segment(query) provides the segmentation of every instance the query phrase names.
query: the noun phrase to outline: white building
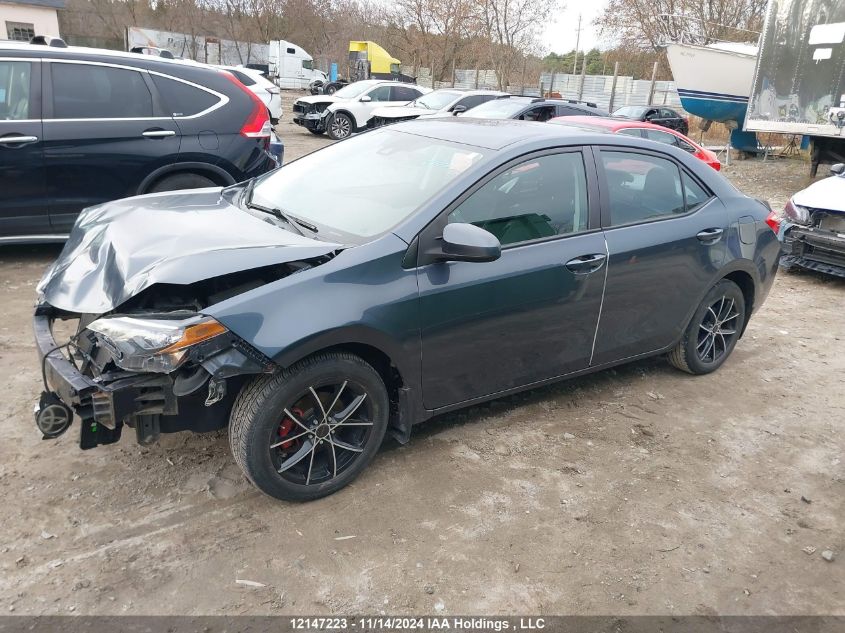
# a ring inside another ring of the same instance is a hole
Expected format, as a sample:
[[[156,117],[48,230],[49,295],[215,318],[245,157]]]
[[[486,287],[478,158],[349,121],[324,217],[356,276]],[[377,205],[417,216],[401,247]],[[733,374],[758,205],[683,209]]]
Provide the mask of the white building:
[[[65,0],[0,0],[0,39],[27,41],[35,35],[42,35],[59,37],[59,28],[57,10],[65,8]]]

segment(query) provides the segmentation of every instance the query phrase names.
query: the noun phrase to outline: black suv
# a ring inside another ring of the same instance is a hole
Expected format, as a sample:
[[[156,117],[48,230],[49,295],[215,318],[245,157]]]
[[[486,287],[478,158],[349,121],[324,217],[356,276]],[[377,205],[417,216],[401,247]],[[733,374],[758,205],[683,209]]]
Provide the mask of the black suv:
[[[138,54],[66,46],[60,39],[38,44],[0,42],[0,243],[65,240],[79,212],[86,207],[133,195],[179,189],[230,185],[261,174],[276,166],[268,151],[271,131],[266,106],[230,74],[202,65]]]
[[[513,119],[543,122],[559,116],[610,116],[607,112],[598,108],[595,104],[591,103],[558,99],[549,99],[538,97],[529,97],[505,95],[478,105],[469,112],[459,115],[473,118],[496,119]]]
[[[685,135],[689,134],[689,125],[688,118],[682,115],[673,109],[662,105],[646,105],[644,106],[624,106],[613,112],[614,117],[622,118],[644,122],[647,122],[675,130]]]

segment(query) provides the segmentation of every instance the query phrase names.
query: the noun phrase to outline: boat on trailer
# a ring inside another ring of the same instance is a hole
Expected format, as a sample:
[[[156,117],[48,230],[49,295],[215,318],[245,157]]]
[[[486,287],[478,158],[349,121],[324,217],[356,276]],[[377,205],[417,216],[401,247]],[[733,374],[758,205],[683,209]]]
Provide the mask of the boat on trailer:
[[[684,43],[670,43],[666,45],[667,57],[683,108],[689,113],[709,121],[725,123],[731,130],[731,147],[744,151],[758,151],[756,135],[743,129],[757,61],[757,45],[729,42],[720,42],[702,46]]]

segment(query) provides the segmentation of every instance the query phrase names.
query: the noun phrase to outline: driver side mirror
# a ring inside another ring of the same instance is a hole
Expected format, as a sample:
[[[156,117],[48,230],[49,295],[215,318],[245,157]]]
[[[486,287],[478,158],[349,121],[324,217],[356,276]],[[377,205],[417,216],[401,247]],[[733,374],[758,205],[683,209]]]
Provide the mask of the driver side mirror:
[[[442,239],[442,255],[441,260],[450,261],[487,262],[497,260],[501,255],[501,245],[498,239],[490,232],[477,226],[466,223],[452,223],[445,226]]]
[[[462,113],[467,111],[467,107],[464,105],[457,105],[452,108],[452,112],[453,116],[455,116]]]
[[[373,100],[372,99],[369,95],[365,95],[360,98],[360,102],[370,102]]]
[[[831,174],[836,175],[841,175],[845,174],[845,163],[838,163],[831,166],[830,170]]]

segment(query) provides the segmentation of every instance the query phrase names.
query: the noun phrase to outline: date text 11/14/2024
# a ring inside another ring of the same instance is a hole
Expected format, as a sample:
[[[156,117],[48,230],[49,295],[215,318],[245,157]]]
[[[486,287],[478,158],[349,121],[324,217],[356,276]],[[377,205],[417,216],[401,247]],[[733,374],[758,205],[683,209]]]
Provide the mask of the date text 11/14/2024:
[[[545,629],[545,619],[530,617],[506,618],[466,617],[419,617],[407,616],[403,617],[375,616],[354,618],[338,617],[294,617],[289,620],[291,629],[298,631],[341,631],[345,630],[382,631],[440,631],[444,630],[467,631],[474,631],[479,633],[507,631],[537,631]]]

